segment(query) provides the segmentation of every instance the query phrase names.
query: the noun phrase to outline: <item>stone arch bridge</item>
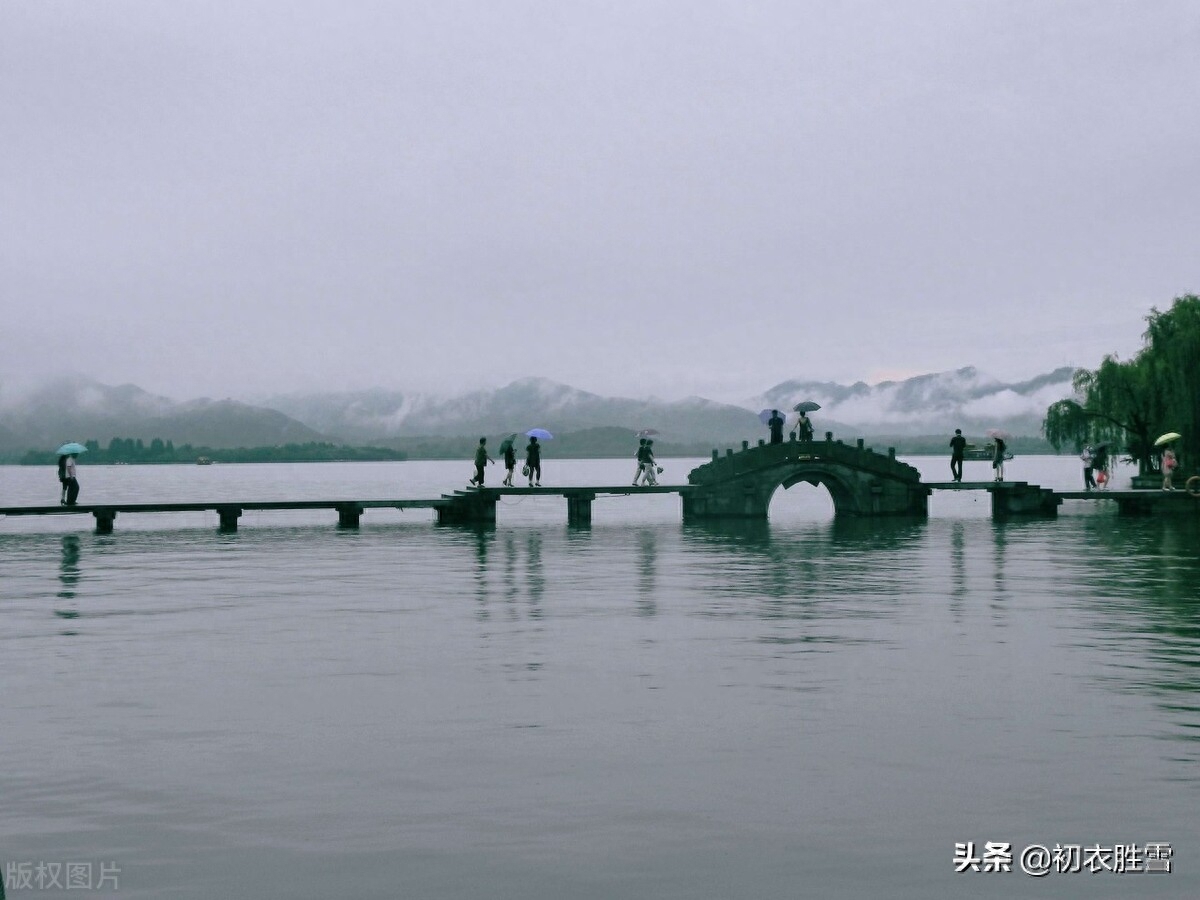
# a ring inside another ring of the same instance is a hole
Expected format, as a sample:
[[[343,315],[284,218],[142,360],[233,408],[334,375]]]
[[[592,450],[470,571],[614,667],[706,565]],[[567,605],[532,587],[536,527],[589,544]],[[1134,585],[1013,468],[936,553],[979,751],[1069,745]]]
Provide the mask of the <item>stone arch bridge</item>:
[[[779,487],[788,488],[800,482],[824,486],[832,497],[836,516],[927,516],[929,489],[922,483],[917,469],[896,459],[894,447],[885,455],[864,447],[861,439],[853,446],[833,441],[830,433],[824,441],[794,441],[750,447],[747,441],[739,454],[727,449],[724,458],[714,449],[712,461],[693,469],[688,478],[690,489],[682,493],[684,521],[733,518],[766,519],[771,498]]]

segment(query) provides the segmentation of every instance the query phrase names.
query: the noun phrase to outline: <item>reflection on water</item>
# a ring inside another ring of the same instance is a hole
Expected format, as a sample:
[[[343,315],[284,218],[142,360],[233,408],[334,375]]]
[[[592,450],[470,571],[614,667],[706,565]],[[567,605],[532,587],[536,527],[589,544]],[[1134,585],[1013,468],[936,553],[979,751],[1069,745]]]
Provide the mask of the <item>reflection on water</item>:
[[[656,590],[658,581],[657,574],[658,563],[657,558],[657,537],[656,530],[651,528],[642,528],[637,531],[637,592],[636,609],[638,616],[651,617],[657,614]]]
[[[59,579],[62,586],[57,597],[65,599],[73,599],[75,595],[75,589],[79,579],[80,538],[76,535],[67,535],[62,538],[62,552]]]

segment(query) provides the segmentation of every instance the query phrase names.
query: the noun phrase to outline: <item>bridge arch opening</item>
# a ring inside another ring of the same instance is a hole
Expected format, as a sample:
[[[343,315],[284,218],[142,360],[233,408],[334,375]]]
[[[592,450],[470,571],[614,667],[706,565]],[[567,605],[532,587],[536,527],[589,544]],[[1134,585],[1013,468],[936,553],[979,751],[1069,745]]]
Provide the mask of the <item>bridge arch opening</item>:
[[[771,522],[821,522],[832,520],[838,510],[838,501],[834,492],[845,492],[845,486],[824,484],[821,480],[795,478],[783,482],[774,490],[767,505],[767,514]],[[841,502],[849,502],[844,495]]]

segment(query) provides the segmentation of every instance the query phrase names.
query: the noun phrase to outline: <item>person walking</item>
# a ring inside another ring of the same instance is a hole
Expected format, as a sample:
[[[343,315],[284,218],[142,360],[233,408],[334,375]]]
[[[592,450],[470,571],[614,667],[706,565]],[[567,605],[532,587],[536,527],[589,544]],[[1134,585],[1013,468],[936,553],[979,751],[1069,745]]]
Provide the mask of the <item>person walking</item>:
[[[647,438],[640,438],[639,445],[635,457],[637,464],[634,480],[632,481],[633,486],[638,486],[640,481],[645,473],[645,458]]]
[[[516,462],[515,451],[511,439],[502,444],[503,457],[506,470],[506,476],[502,483],[507,486],[513,486],[513,479]]]
[[[66,491],[64,505],[71,506],[76,505],[80,487],[77,477],[76,460],[77,454],[69,454],[64,464],[65,485]]]
[[[653,486],[657,485],[657,464],[653,452],[653,439],[647,439],[645,447],[645,456],[644,469],[647,486]]]
[[[1172,482],[1173,473],[1177,465],[1177,459],[1173,449],[1169,443],[1163,453],[1161,467],[1163,475],[1163,482],[1162,489],[1165,491],[1173,491],[1174,489]]]
[[[951,450],[950,466],[952,474],[953,481],[957,483],[962,481],[963,475],[963,465],[966,445],[966,441],[962,434],[961,429],[956,429],[954,434],[949,443]]]
[[[487,452],[486,445],[486,437],[481,437],[474,456],[475,474],[471,479],[469,483],[480,487],[484,487],[485,467],[488,463],[494,462]]]
[[[1002,482],[1004,479],[1004,465],[1006,448],[1006,444],[1002,437],[994,437],[995,443],[995,447],[992,465],[995,471],[995,482]]]
[[[783,442],[783,432],[784,420],[778,409],[773,409],[772,414],[767,423],[770,430],[770,444],[777,444]]]
[[[527,457],[525,467],[528,469],[529,487],[540,486],[541,469],[540,462],[540,456],[541,446],[538,441],[538,437],[531,437],[529,443],[526,448]]]
[[[1098,486],[1094,478],[1095,456],[1095,449],[1090,445],[1086,445],[1080,457],[1083,464],[1083,472],[1085,487],[1085,491],[1089,491]]]

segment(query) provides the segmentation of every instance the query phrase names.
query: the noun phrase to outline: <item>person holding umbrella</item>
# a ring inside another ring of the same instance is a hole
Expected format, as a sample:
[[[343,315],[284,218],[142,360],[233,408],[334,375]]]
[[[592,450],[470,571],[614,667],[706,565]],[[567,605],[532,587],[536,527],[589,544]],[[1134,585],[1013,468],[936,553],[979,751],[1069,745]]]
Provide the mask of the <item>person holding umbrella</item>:
[[[994,435],[995,447],[993,459],[993,467],[995,471],[995,482],[1001,482],[1004,480],[1004,465],[1006,449],[1006,443],[1003,437],[998,434]]]
[[[1169,442],[1165,447],[1162,456],[1162,461],[1161,466],[1163,474],[1163,482],[1162,489],[1166,492],[1175,490],[1172,483],[1173,473],[1177,465],[1177,459],[1172,446]]]
[[[77,478],[76,458],[78,454],[88,451],[85,446],[76,442],[69,442],[59,447],[56,452],[59,456],[58,465],[60,483],[63,491],[60,495],[60,505],[75,506],[80,488]]]
[[[507,486],[513,486],[513,478],[516,460],[515,451],[513,444],[516,435],[514,434],[501,443],[500,450],[503,456],[504,464],[507,471],[506,476],[502,483]]]
[[[543,429],[532,429],[525,434],[531,439],[526,448],[527,456],[525,466],[525,474],[529,477],[529,487],[540,486],[541,469],[540,462],[541,445],[539,443],[539,436],[548,439],[553,437],[549,432]]]
[[[1173,443],[1181,438],[1180,432],[1168,432],[1155,439],[1154,446],[1163,448],[1161,458],[1160,468],[1163,475],[1163,481],[1162,490],[1167,491],[1174,490],[1172,482],[1172,476],[1178,462],[1173,447]]]
[[[1006,432],[996,428],[990,428],[985,434],[994,441],[992,465],[995,472],[994,480],[1001,483],[1004,479],[1004,461],[1012,456],[1007,451],[1006,439],[1010,436]]]
[[[68,487],[67,480],[67,464],[69,456],[61,453],[58,457],[58,479],[60,483],[60,505],[65,505]]]
[[[813,424],[806,413],[821,409],[819,404],[810,400],[797,403],[792,410],[799,415],[792,431],[797,435],[797,439],[801,442],[812,442],[814,431]]]

